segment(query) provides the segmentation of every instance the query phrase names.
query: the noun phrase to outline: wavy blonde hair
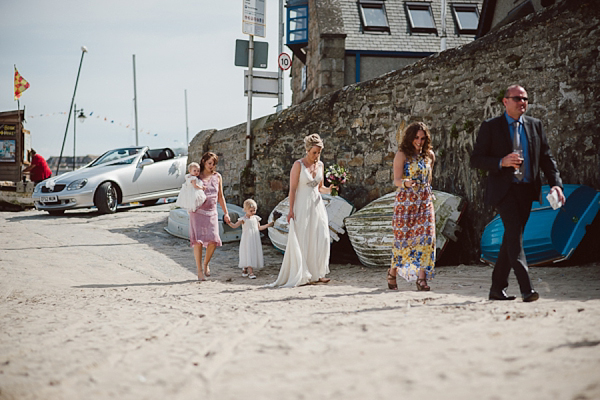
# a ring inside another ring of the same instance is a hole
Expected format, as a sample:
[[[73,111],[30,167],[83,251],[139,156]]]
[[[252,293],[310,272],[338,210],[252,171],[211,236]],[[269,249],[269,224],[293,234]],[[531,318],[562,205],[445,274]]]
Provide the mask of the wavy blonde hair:
[[[308,151],[313,147],[318,147],[322,149],[325,147],[321,138],[318,134],[312,134],[307,136],[304,139],[304,143],[306,151]]]

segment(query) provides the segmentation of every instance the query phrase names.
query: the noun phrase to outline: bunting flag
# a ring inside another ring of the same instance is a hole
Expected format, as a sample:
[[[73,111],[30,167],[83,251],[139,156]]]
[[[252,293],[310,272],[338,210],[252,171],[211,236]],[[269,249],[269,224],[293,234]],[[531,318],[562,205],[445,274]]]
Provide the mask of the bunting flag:
[[[20,98],[22,93],[30,87],[30,85],[19,73],[15,65],[14,84],[14,100],[18,100]]]

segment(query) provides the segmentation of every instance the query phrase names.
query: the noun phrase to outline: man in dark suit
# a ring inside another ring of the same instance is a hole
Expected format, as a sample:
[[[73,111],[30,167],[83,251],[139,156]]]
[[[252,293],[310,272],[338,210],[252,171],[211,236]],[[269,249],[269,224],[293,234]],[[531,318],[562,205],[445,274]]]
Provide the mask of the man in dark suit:
[[[541,201],[541,180],[540,171],[542,171],[561,203],[565,203],[560,175],[550,149],[540,120],[525,116],[528,104],[527,92],[521,86],[513,85],[506,90],[503,101],[506,110],[503,115],[484,121],[480,128],[471,158],[471,166],[488,172],[485,197],[485,202],[496,208],[502,220],[505,230],[498,258],[492,274],[492,283],[489,295],[489,300],[513,300],[517,297],[507,295],[505,290],[508,286],[508,278],[512,267],[519,285],[523,301],[530,302],[538,299],[539,295],[534,289],[528,274],[528,268],[523,247],[523,231],[528,219],[533,201]]]

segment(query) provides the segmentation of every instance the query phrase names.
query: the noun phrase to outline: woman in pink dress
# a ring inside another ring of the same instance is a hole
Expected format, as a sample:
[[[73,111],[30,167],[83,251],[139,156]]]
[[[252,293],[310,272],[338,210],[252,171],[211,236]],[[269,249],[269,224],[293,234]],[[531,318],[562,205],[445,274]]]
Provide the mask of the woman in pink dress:
[[[218,162],[218,157],[215,153],[207,152],[202,156],[200,163],[200,171],[199,178],[205,187],[206,200],[202,206],[194,211],[189,213],[190,217],[190,243],[193,248],[197,269],[198,281],[206,281],[205,276],[210,276],[210,270],[209,263],[217,246],[221,246],[222,244],[219,233],[217,206],[217,200],[224,212],[224,223],[231,223],[223,194],[222,182],[222,178],[220,174],[216,172],[216,166]],[[202,258],[203,248],[207,248],[206,253],[203,263]]]

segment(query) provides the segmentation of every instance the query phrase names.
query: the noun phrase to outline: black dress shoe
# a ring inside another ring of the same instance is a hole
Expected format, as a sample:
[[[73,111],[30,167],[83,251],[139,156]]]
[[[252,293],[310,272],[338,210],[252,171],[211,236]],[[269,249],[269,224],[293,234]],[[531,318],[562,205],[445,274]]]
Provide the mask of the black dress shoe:
[[[535,301],[539,299],[539,294],[535,290],[531,290],[531,292],[522,294],[523,296],[523,302],[531,302]]]
[[[504,290],[500,291],[497,291],[491,290],[489,294],[489,300],[515,300],[517,296],[510,296],[506,294]]]

